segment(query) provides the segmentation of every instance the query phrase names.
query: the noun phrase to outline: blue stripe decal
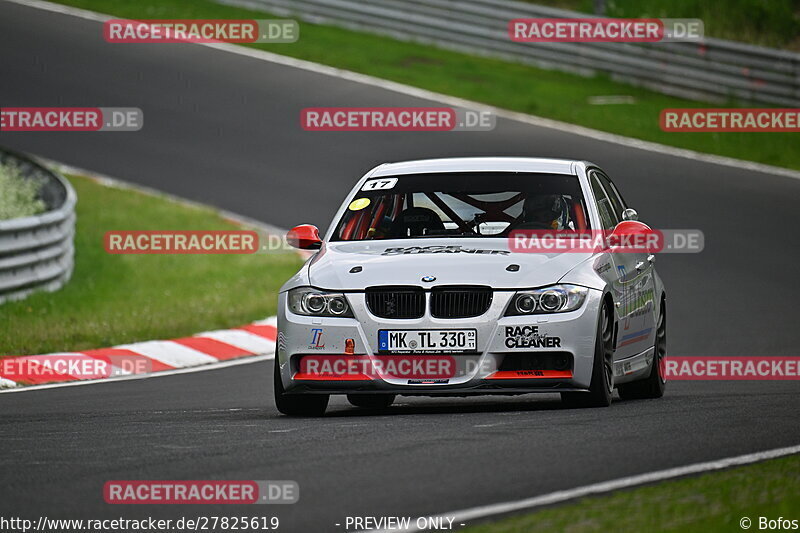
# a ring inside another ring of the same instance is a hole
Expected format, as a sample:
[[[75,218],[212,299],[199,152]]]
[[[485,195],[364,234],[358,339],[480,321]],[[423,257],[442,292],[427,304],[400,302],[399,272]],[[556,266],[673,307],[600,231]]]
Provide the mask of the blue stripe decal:
[[[627,339],[644,335],[648,334],[653,329],[652,327],[640,331],[623,336],[622,339],[623,341]]]

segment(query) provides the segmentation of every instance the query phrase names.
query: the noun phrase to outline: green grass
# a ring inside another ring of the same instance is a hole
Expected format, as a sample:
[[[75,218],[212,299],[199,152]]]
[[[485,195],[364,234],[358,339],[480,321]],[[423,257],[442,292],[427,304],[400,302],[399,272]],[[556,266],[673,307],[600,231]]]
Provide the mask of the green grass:
[[[601,496],[584,498],[576,502],[462,529],[462,533],[522,533],[555,531],[569,533],[647,532],[704,533],[743,531],[738,524],[743,516],[752,519],[751,531],[758,531],[758,517],[800,519],[800,457],[792,456],[756,464]]]
[[[773,165],[800,169],[800,153],[797,133],[666,133],[659,129],[659,113],[664,108],[699,107],[720,107],[677,98],[615,82],[604,76],[588,78],[533,68],[524,65],[452,52],[428,46],[327,26],[302,23],[299,42],[291,44],[259,44],[254,47],[399,82],[504,108],[581,125],[609,132],[703,152],[751,160]],[[208,0],[143,0],[135,2],[124,0],[62,0],[63,3],[126,18],[158,19],[179,18],[266,18],[265,13],[216,4]],[[599,95],[629,95],[635,97],[635,105],[591,105],[590,97]],[[530,155],[536,155],[536,146],[530,146]],[[315,100],[308,105],[325,105]]]
[[[606,15],[612,17],[629,18],[698,18],[704,21],[706,36],[738,41],[765,46],[800,50],[800,0],[716,0],[712,2],[705,0],[606,0]],[[593,0],[526,0],[532,3],[590,13],[594,13]]]
[[[112,255],[104,252],[103,233],[112,230],[210,230],[241,229],[222,219],[212,209],[191,207],[160,197],[100,185],[86,178],[69,177],[78,195],[75,268],[72,278],[64,288],[52,293],[36,293],[24,300],[0,305],[0,355],[16,355],[99,348],[128,342],[185,336],[209,329],[233,327],[275,314],[278,288],[299,268],[301,261],[296,253],[263,253],[247,255]]]

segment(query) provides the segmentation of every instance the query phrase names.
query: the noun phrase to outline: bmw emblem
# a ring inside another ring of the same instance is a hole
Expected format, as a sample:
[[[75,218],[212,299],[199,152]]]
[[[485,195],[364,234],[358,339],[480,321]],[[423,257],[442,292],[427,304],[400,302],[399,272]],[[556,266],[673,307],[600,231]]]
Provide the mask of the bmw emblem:
[[[421,281],[426,282],[432,282],[436,280],[436,278],[437,277],[428,275],[421,278]]]

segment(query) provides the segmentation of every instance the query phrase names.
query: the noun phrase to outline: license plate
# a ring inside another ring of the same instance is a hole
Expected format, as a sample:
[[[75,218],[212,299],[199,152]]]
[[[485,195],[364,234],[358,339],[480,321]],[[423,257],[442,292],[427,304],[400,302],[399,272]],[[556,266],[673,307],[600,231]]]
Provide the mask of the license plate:
[[[473,353],[477,351],[477,334],[475,329],[449,329],[445,330],[380,330],[378,337],[378,353],[387,354],[404,353],[408,354],[413,353],[440,354],[445,353],[451,354],[466,353]]]

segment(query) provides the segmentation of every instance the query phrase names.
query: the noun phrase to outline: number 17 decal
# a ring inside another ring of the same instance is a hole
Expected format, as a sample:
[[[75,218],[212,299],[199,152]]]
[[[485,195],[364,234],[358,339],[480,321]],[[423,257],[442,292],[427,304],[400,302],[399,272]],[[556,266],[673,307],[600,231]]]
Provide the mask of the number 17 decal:
[[[396,184],[398,178],[386,178],[382,179],[379,179],[368,181],[364,184],[361,190],[364,191],[371,191],[392,189]]]

